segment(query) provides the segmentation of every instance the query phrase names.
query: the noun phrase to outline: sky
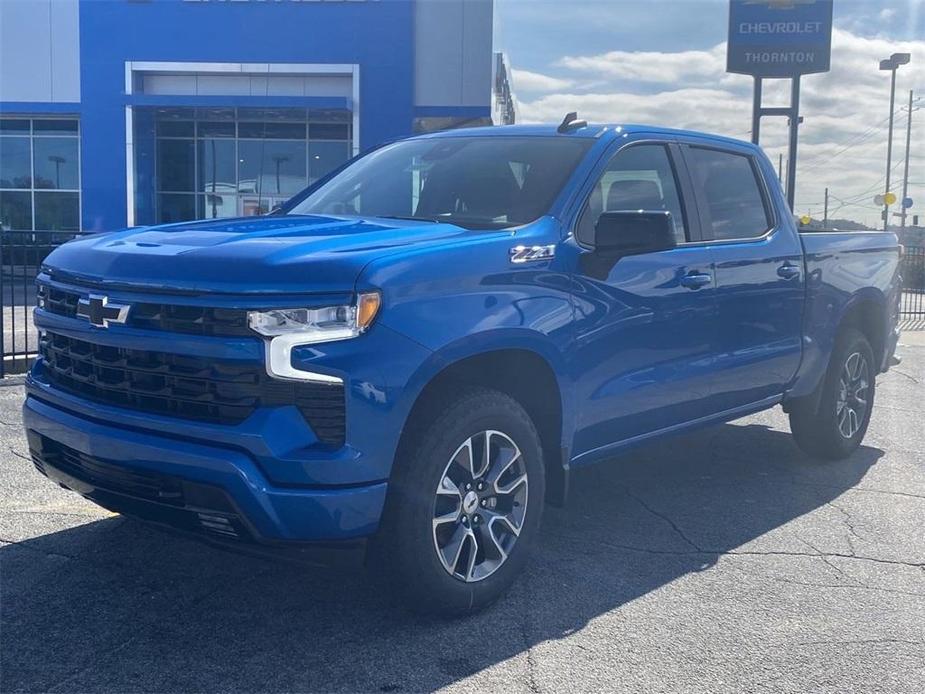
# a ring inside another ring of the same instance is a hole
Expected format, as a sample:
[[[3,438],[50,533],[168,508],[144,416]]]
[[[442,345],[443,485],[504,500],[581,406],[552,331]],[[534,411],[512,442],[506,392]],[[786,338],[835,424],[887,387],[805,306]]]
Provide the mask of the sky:
[[[645,123],[713,132],[749,140],[753,78],[725,73],[728,0],[495,0],[495,47],[509,55],[519,122],[560,122],[566,112],[575,110],[592,122]],[[901,197],[909,90],[921,97],[913,103],[909,195],[914,201],[913,211],[925,215],[925,0],[835,0],[831,72],[802,77],[801,114],[804,118],[799,141],[796,212],[822,219],[825,187],[830,189],[829,218],[849,218],[875,227],[882,223],[873,196],[885,192],[890,73],[879,71],[879,61],[895,52],[911,52],[913,61],[897,71],[891,190]],[[775,164],[783,152],[786,170],[787,131],[785,118],[763,118],[760,143]],[[789,101],[788,80],[765,81],[764,106],[787,106]]]

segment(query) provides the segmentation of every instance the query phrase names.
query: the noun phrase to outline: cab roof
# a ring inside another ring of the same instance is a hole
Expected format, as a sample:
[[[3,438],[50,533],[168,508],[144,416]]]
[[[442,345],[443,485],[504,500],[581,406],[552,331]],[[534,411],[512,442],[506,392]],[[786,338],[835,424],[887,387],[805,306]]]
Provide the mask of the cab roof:
[[[600,124],[594,123],[570,129],[565,132],[559,132],[558,125],[544,124],[487,126],[446,130],[417,136],[426,138],[470,136],[485,137],[510,136],[555,137],[585,138],[590,139],[606,138],[611,139],[620,135],[651,134],[670,136],[681,136],[739,145],[754,146],[749,142],[720,135],[691,130],[675,129],[643,124]]]

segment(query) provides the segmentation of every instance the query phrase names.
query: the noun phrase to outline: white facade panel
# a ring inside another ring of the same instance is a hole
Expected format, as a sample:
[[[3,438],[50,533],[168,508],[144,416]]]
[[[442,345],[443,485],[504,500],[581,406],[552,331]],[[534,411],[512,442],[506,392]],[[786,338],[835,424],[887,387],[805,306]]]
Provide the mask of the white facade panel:
[[[202,96],[330,96],[349,98],[353,96],[353,80],[351,74],[311,74],[295,75],[267,74],[267,67],[263,65],[263,75],[255,74],[223,74],[209,71],[202,74],[142,73],[142,93],[153,95]]]
[[[483,106],[489,103],[491,85],[493,0],[442,0],[438,2],[416,2],[415,7],[415,105],[420,106]]]
[[[80,98],[79,11],[78,0],[1,0],[0,5],[0,101],[13,102],[78,102]]]

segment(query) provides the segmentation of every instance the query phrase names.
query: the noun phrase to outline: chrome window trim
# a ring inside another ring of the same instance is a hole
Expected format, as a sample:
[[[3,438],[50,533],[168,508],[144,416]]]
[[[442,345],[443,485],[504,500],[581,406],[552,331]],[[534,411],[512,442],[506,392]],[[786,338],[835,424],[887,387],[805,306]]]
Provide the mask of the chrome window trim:
[[[753,174],[758,182],[758,188],[764,207],[766,217],[770,224],[760,236],[739,237],[728,239],[719,239],[713,238],[712,223],[709,228],[704,230],[711,238],[703,240],[699,243],[714,245],[719,244],[733,244],[766,241],[781,228],[781,221],[778,216],[776,206],[760,166],[754,153],[749,151],[741,151],[719,145],[692,143],[684,142],[688,149],[702,149],[711,150],[734,156],[739,156],[747,159]],[[690,162],[686,162],[691,172],[695,189],[694,194],[698,197],[698,203],[702,201],[699,198],[704,196],[703,191],[698,188],[699,184],[696,179],[696,167]]]

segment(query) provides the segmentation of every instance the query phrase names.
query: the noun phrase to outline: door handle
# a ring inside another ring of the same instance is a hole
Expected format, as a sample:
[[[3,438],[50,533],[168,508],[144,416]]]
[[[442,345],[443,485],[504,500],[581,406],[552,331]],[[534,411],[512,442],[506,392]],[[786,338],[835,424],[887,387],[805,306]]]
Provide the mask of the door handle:
[[[712,283],[713,279],[711,274],[695,272],[692,272],[681,277],[680,284],[688,289],[695,290],[699,289]]]
[[[777,269],[777,274],[784,279],[790,279],[799,276],[801,271],[799,266],[788,262]]]

